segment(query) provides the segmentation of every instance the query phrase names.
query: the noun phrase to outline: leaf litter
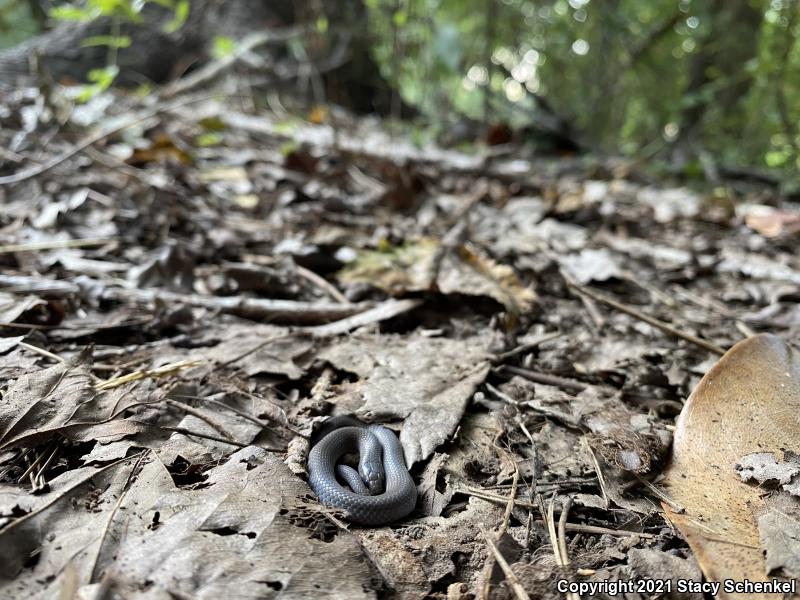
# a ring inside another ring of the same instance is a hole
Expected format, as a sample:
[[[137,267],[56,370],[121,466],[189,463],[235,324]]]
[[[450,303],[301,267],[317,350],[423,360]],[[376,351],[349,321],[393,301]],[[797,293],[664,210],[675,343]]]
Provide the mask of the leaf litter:
[[[797,424],[786,407],[796,400],[793,350],[782,342],[752,338],[713,367],[683,409],[684,401],[723,350],[761,330],[798,342],[795,206],[720,214],[697,192],[679,184],[646,185],[583,161],[520,155],[509,161],[412,144],[392,137],[373,120],[337,115],[337,126],[292,121],[266,110],[248,114],[231,100],[194,100],[177,110],[119,96],[100,112],[123,108],[148,117],[122,133],[113,129],[76,154],[69,138],[34,123],[18,150],[55,159],[0,188],[0,558],[0,593],[9,598],[110,594],[114,597],[342,597],[463,598],[556,597],[555,580],[596,581],[638,578],[798,577]],[[318,504],[303,478],[304,453],[313,423],[339,413],[382,422],[397,430],[421,496],[417,510],[401,523],[372,529],[348,525],[339,514]],[[33,95],[4,99],[2,145]],[[766,192],[735,181],[728,191],[743,207]],[[217,122],[215,146],[192,144],[199,123]],[[766,435],[739,445],[731,431]],[[2,177],[19,168],[5,161]]]

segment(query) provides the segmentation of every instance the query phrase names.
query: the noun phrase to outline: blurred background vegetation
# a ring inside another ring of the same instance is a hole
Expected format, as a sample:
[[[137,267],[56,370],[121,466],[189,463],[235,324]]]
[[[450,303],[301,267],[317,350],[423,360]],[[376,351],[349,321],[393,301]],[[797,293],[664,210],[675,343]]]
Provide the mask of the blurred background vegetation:
[[[789,171],[800,166],[800,51],[797,46],[799,0],[350,0],[341,2],[302,0],[290,4],[296,20],[312,24],[315,32],[295,42],[295,54],[318,55],[326,35],[349,28],[352,58],[366,52],[379,71],[390,99],[386,116],[399,116],[403,107],[410,107],[423,129],[441,139],[465,123],[505,123],[516,131],[537,123],[551,130],[567,129],[588,149],[675,164],[686,173],[703,170],[704,157],[712,157],[713,163],[744,169]],[[37,0],[0,0],[0,47],[9,47],[54,25],[53,6],[87,7],[86,2],[50,3]],[[90,0],[106,14],[137,8],[138,0]],[[198,0],[189,0],[193,10]]]

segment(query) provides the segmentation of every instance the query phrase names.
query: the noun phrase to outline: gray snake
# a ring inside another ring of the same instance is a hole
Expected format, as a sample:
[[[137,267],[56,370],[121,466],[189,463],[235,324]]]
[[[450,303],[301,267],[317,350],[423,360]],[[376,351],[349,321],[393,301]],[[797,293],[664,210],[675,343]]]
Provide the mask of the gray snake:
[[[402,447],[394,432],[380,425],[367,425],[351,417],[335,417],[325,421],[320,429],[312,438],[308,461],[309,485],[324,505],[344,510],[349,521],[366,525],[383,525],[400,519],[408,515],[415,507],[417,496],[416,486],[406,466]],[[359,454],[359,472],[339,462],[346,454]],[[345,487],[340,480],[345,482],[350,488]]]

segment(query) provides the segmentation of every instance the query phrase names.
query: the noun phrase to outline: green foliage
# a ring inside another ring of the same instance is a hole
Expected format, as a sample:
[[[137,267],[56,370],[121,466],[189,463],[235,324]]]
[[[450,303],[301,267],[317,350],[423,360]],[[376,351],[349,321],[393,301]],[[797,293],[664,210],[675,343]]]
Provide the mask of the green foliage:
[[[109,65],[104,68],[91,70],[87,75],[89,83],[81,86],[75,99],[79,102],[87,102],[100,93],[108,89],[113,83],[118,73],[118,67],[115,65]]]
[[[38,33],[38,24],[30,3],[19,0],[0,0],[0,50],[13,46]]]
[[[171,11],[174,16],[162,27],[166,33],[176,32],[187,20],[190,10],[190,0],[86,0],[82,2],[70,2],[52,8],[49,13],[50,17],[59,21],[89,22],[102,17],[110,18],[110,34],[92,36],[82,41],[82,47],[101,46],[108,48],[107,63],[106,68],[92,70],[87,75],[88,83],[79,87],[76,97],[77,102],[86,102],[109,88],[113,83],[119,72],[117,65],[117,54],[119,50],[130,47],[132,42],[130,36],[119,34],[122,23],[136,25],[142,23],[142,12],[148,4],[157,4]]]
[[[723,163],[789,168],[800,167],[800,47],[794,42],[800,34],[800,3],[793,0],[540,0],[367,0],[375,54],[386,76],[399,88],[404,98],[439,122],[461,115],[492,121],[504,120],[520,126],[532,121],[541,109],[535,96],[544,96],[557,113],[577,127],[595,148],[634,155],[654,149],[669,153],[672,143],[688,138],[695,147],[707,151]]]
[[[233,54],[236,49],[236,42],[232,38],[225,36],[216,36],[213,41],[212,54],[215,58],[219,59]]]

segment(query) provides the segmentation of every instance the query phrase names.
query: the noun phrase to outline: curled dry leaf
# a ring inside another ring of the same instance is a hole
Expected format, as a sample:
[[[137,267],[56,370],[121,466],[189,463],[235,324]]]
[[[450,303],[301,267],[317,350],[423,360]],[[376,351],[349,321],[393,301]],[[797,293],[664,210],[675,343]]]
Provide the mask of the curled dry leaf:
[[[536,294],[519,279],[513,269],[478,253],[476,249],[466,245],[458,246],[457,252],[447,252],[443,258],[437,280],[438,289],[447,294],[456,293],[471,296],[483,296],[493,298],[513,313],[522,313],[530,309],[536,299]],[[368,283],[395,294],[427,290],[430,285],[430,277],[441,244],[436,240],[424,238],[396,248],[360,252],[358,258],[340,273],[340,279],[347,283]]]
[[[689,398],[677,422],[671,461],[666,471],[664,484],[671,497],[686,509],[683,514],[677,514],[664,505],[667,517],[687,539],[707,579],[715,581],[732,580],[770,581],[777,573],[767,571],[755,514],[765,512],[764,490],[741,481],[734,466],[750,452],[776,451],[784,447],[800,448],[800,355],[776,336],[763,334],[735,344],[705,376]],[[779,594],[765,595],[725,593],[721,590],[719,598],[778,598]]]

